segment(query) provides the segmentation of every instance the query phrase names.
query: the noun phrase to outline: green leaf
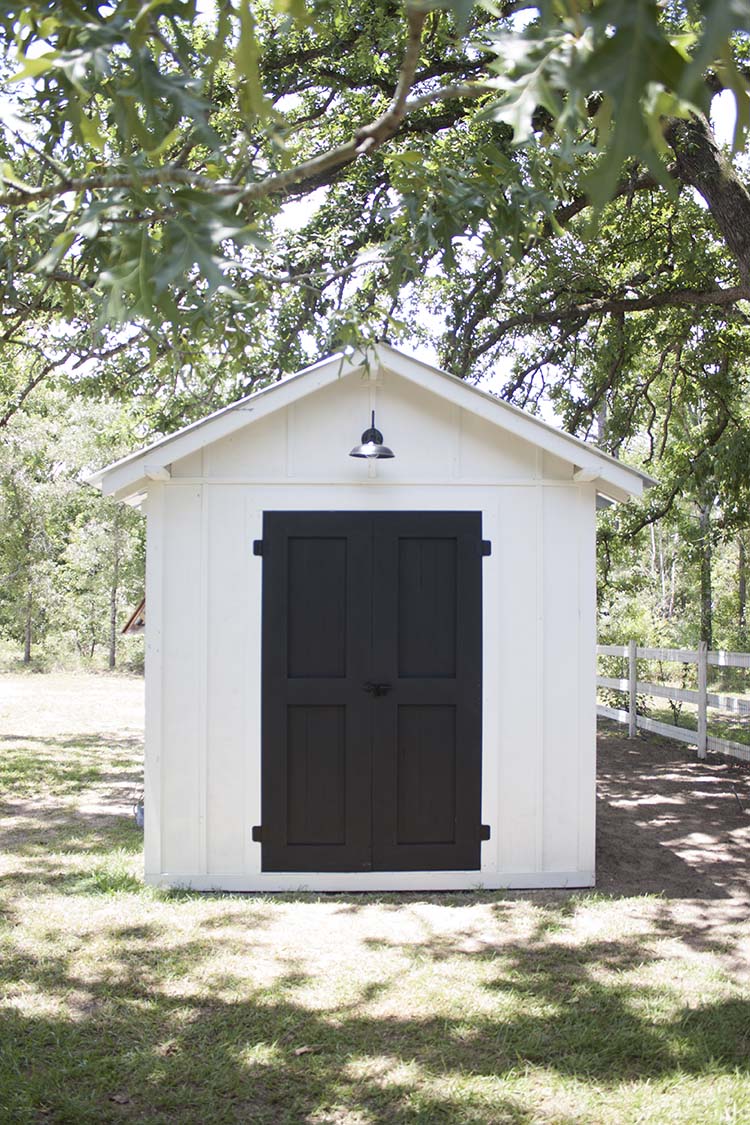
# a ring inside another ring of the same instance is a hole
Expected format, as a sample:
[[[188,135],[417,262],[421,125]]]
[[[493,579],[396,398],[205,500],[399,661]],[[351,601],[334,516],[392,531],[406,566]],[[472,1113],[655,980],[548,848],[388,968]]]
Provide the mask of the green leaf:
[[[34,271],[43,274],[53,271],[61,262],[75,240],[76,236],[76,231],[64,231],[56,236],[48,252],[34,264]]]
[[[464,32],[468,26],[473,11],[475,0],[447,0],[446,7],[453,12],[457,30],[460,34]]]
[[[298,24],[309,24],[312,22],[306,7],[305,0],[273,0],[273,6],[277,12],[291,16]]]
[[[733,139],[733,151],[737,152],[743,150],[744,142],[750,128],[750,97],[747,86],[747,81],[738,68],[732,54],[731,46],[728,42],[723,49],[720,63],[716,67],[717,72],[723,83],[734,95],[736,111],[736,115]]]
[[[263,94],[260,74],[259,59],[260,50],[255,30],[255,22],[249,0],[240,0],[240,35],[235,54],[235,65],[238,78],[244,81],[241,93],[241,101],[247,116],[263,118],[268,116],[268,104]]]
[[[581,77],[593,89],[599,89],[610,97],[613,108],[612,125],[602,157],[594,172],[588,177],[588,189],[595,204],[600,207],[609,199],[626,160],[634,157],[644,160],[666,182],[666,172],[659,170],[658,153],[660,146],[654,143],[659,111],[659,99],[652,93],[657,87],[674,92],[679,88],[687,66],[684,56],[671,45],[659,24],[657,7],[653,0],[623,0],[608,9],[608,18],[618,17],[617,25],[592,52],[581,71]]]
[[[24,57],[22,69],[12,76],[10,82],[17,82],[29,78],[36,78],[50,70],[56,63],[60,57],[59,51],[52,50],[43,54],[32,57]]]

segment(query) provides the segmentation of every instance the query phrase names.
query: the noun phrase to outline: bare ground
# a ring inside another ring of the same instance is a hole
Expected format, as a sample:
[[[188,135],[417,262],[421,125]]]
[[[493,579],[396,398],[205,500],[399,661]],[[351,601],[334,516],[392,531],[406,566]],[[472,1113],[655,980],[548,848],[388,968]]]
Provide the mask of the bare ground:
[[[620,725],[600,722],[598,745],[597,891],[624,897],[653,893],[667,899],[723,901],[734,909],[750,904],[750,767],[713,754],[702,762],[685,746],[652,736],[627,740]],[[133,676],[7,674],[0,677],[0,745],[27,741],[48,746],[51,758],[60,745],[102,745],[113,751],[141,746],[143,735],[143,681]],[[76,795],[77,813],[95,819],[129,812],[139,776],[121,771]],[[23,831],[23,807],[15,803],[14,829]],[[30,801],[39,816],[39,794]],[[56,815],[74,813],[70,805]]]
[[[627,739],[618,725],[601,722],[598,741],[597,882],[598,890],[624,896],[652,893],[671,899],[703,899],[750,904],[750,767],[713,754],[699,762],[693,749],[656,737]]]

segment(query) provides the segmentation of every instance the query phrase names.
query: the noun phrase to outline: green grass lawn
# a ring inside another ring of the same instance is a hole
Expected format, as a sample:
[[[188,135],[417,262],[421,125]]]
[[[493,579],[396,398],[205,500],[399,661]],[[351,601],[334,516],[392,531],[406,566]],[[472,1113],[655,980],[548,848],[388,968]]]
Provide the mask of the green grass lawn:
[[[72,702],[61,687],[57,709],[24,702],[27,732],[0,739],[0,1122],[108,1122],[397,1123],[703,1123],[737,1125],[750,1120],[750,1011],[747,908],[735,901],[678,902],[660,897],[623,898],[592,893],[299,896],[201,895],[152,891],[141,885],[141,836],[128,812],[139,783],[141,745],[128,708],[141,707],[138,683],[112,680],[113,703],[107,706],[107,678],[98,677],[92,703],[84,685]]]

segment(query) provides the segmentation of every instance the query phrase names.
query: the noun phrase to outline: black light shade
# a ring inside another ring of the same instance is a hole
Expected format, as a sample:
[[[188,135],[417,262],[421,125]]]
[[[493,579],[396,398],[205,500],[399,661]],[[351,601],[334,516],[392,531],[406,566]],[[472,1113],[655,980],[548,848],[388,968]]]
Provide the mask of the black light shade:
[[[375,426],[375,414],[373,410],[371,418],[371,426],[361,435],[361,443],[353,448],[349,455],[353,457],[372,459],[387,459],[395,456],[392,450],[383,444],[383,435]]]

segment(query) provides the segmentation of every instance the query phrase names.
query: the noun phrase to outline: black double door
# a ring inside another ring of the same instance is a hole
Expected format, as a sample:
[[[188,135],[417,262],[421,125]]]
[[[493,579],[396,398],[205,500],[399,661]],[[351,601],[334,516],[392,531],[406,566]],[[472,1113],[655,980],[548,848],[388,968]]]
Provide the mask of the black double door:
[[[481,602],[481,514],[458,512],[266,512],[264,518],[263,552],[262,767],[262,866],[264,871],[321,871],[478,869],[480,864],[482,607]]]

